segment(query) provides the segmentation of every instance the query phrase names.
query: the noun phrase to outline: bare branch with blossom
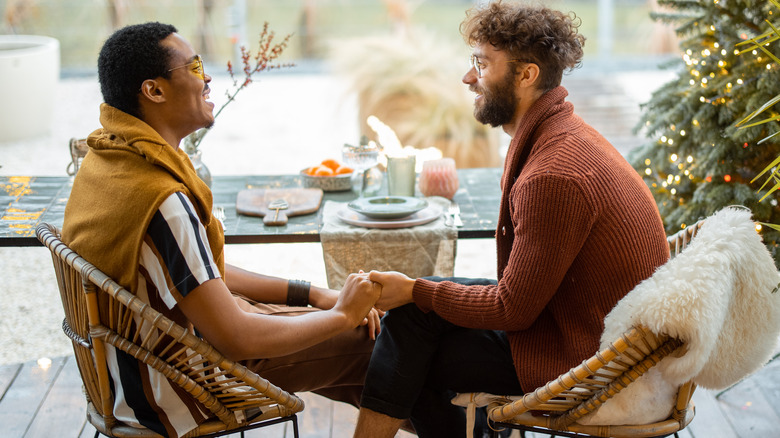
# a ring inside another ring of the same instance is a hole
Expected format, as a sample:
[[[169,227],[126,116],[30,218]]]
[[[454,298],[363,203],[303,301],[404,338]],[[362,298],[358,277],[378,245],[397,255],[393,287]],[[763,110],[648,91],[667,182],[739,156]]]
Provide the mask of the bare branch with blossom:
[[[293,63],[273,63],[287,47],[292,34],[288,34],[280,41],[274,44],[275,32],[269,29],[269,25],[266,21],[260,33],[257,52],[253,54],[244,46],[240,46],[241,59],[243,66],[242,70],[244,74],[243,80],[234,73],[233,64],[228,60],[227,69],[232,81],[232,87],[225,92],[227,99],[214,115],[215,120],[229,103],[235,100],[238,93],[254,81],[253,76],[264,71],[295,66]],[[185,152],[192,154],[196,152],[201,141],[209,129],[202,128],[188,135],[184,140]]]

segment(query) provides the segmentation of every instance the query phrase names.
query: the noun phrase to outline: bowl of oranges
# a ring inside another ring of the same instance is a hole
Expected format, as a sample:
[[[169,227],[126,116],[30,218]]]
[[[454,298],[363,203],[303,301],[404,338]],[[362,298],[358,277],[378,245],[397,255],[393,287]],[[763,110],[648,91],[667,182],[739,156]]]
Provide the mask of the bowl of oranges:
[[[326,192],[335,191],[345,191],[351,189],[351,177],[354,170],[333,159],[327,159],[316,165],[304,169],[300,171],[302,178],[304,187],[309,188],[319,188]]]

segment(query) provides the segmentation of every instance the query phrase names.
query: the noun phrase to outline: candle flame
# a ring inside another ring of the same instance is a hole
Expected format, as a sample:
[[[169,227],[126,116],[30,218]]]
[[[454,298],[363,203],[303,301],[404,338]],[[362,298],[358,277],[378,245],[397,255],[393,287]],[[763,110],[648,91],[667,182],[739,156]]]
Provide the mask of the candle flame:
[[[380,119],[373,115],[372,115],[367,118],[367,124],[377,133],[377,137],[379,142],[385,150],[385,155],[400,155],[403,149],[401,143],[394,130],[380,120]]]
[[[400,140],[394,130],[375,116],[372,115],[367,118],[367,125],[376,132],[378,141],[383,149],[383,154],[379,159],[381,163],[386,165],[386,156],[416,156],[416,173],[421,171],[423,162],[430,160],[442,159],[443,155],[440,149],[433,147],[419,149],[409,145],[403,146]]]

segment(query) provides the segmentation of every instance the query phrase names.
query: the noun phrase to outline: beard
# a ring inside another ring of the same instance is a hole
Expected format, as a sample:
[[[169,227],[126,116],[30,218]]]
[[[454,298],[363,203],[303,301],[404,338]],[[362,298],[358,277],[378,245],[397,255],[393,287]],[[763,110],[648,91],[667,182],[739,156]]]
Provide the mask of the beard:
[[[497,83],[484,87],[482,90],[476,89],[472,91],[481,91],[482,97],[482,106],[475,106],[474,115],[477,121],[484,124],[488,124],[493,127],[501,126],[510,123],[514,116],[519,101],[515,95],[513,86],[514,80],[514,71],[510,68],[504,77]]]

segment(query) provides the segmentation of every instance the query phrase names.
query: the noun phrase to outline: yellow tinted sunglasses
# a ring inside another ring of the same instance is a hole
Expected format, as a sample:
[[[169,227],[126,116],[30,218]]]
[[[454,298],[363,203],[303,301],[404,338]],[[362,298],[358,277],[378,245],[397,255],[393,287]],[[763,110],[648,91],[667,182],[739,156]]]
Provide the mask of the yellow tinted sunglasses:
[[[190,71],[197,76],[202,80],[205,80],[205,73],[202,59],[200,55],[196,55],[193,61],[189,63],[169,69],[167,72],[170,72],[174,70],[187,67],[191,67]]]

